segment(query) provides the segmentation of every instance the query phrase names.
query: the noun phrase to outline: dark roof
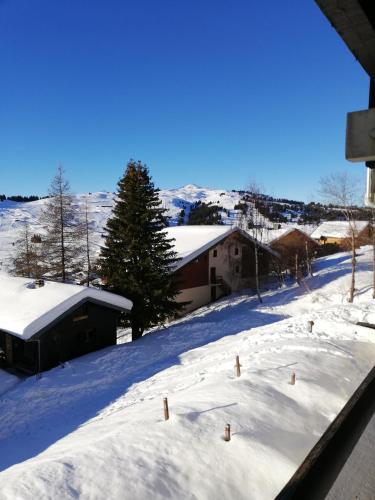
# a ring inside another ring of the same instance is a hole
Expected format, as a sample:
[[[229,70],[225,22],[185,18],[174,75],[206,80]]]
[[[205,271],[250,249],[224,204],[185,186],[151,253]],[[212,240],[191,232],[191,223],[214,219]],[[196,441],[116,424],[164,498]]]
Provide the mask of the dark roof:
[[[327,18],[367,73],[371,78],[375,78],[375,9],[374,0],[315,0]]]

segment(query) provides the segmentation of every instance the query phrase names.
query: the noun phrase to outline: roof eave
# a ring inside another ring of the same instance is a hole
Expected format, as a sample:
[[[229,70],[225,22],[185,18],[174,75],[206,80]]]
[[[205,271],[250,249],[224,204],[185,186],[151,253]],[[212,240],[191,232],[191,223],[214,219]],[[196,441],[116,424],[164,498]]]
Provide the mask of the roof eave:
[[[375,53],[374,49],[375,43],[375,15],[372,7],[368,6],[357,0],[348,0],[340,3],[336,0],[316,0],[317,4],[354,56],[359,62],[365,71],[371,78],[375,78]]]

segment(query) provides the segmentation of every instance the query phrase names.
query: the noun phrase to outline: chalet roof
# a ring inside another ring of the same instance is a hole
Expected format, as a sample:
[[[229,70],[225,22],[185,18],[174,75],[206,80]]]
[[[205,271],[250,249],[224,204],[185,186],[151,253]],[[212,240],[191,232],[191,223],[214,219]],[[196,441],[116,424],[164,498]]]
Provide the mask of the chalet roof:
[[[316,228],[310,236],[315,239],[319,239],[322,237],[340,238],[344,238],[348,237],[349,233],[349,221],[326,221]],[[358,233],[362,231],[369,225],[369,221],[354,221],[356,229]]]
[[[174,249],[181,260],[177,264],[174,270],[177,270],[196,258],[201,254],[214,246],[232,234],[237,233],[241,235],[250,241],[254,242],[254,238],[246,232],[237,227],[221,225],[189,225],[185,226],[176,226],[167,228],[168,237],[174,239]],[[257,243],[268,252],[278,257],[277,253],[273,251],[265,244]]]
[[[132,302],[125,298],[108,292],[89,287],[45,281],[44,287],[36,287],[32,279],[11,277],[4,275],[0,275],[0,330],[7,332],[27,340],[54,321],[74,306],[87,299],[95,301],[112,308],[129,311],[132,307]]]
[[[312,240],[311,236],[304,231],[296,227],[283,227],[285,228],[275,229],[271,229],[265,232],[263,239],[266,243],[271,245],[275,243],[279,240],[286,236],[294,231],[297,231],[307,238],[311,240]]]

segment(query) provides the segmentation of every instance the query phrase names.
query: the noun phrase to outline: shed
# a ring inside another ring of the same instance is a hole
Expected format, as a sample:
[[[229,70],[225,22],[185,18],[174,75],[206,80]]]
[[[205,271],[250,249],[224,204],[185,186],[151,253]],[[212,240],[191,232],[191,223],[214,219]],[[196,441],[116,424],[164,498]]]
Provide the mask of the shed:
[[[0,352],[3,364],[14,367],[28,373],[44,371],[68,360],[107,346],[116,344],[116,331],[119,314],[131,310],[132,304],[128,299],[108,292],[89,287],[38,280],[34,281],[30,279],[0,276]]]
[[[176,298],[177,302],[190,302],[185,308],[185,313],[209,303],[231,292],[247,288],[255,288],[255,259],[254,254],[255,240],[246,232],[237,227],[214,225],[208,226],[204,225],[171,227],[167,229],[168,236],[174,240],[174,248],[180,260],[173,270],[176,287],[180,292]],[[278,254],[266,245],[258,242],[259,270],[260,279],[266,280],[272,267],[272,261],[279,258]]]

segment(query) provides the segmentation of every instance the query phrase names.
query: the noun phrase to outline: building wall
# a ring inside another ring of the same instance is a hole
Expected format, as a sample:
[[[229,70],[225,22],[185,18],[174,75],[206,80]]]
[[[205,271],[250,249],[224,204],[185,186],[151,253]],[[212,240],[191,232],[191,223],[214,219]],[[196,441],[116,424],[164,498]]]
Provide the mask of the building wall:
[[[189,312],[204,305],[209,303],[211,300],[211,290],[209,284],[204,286],[184,289],[178,294],[177,299],[178,302],[190,302],[185,307],[185,313]]]

